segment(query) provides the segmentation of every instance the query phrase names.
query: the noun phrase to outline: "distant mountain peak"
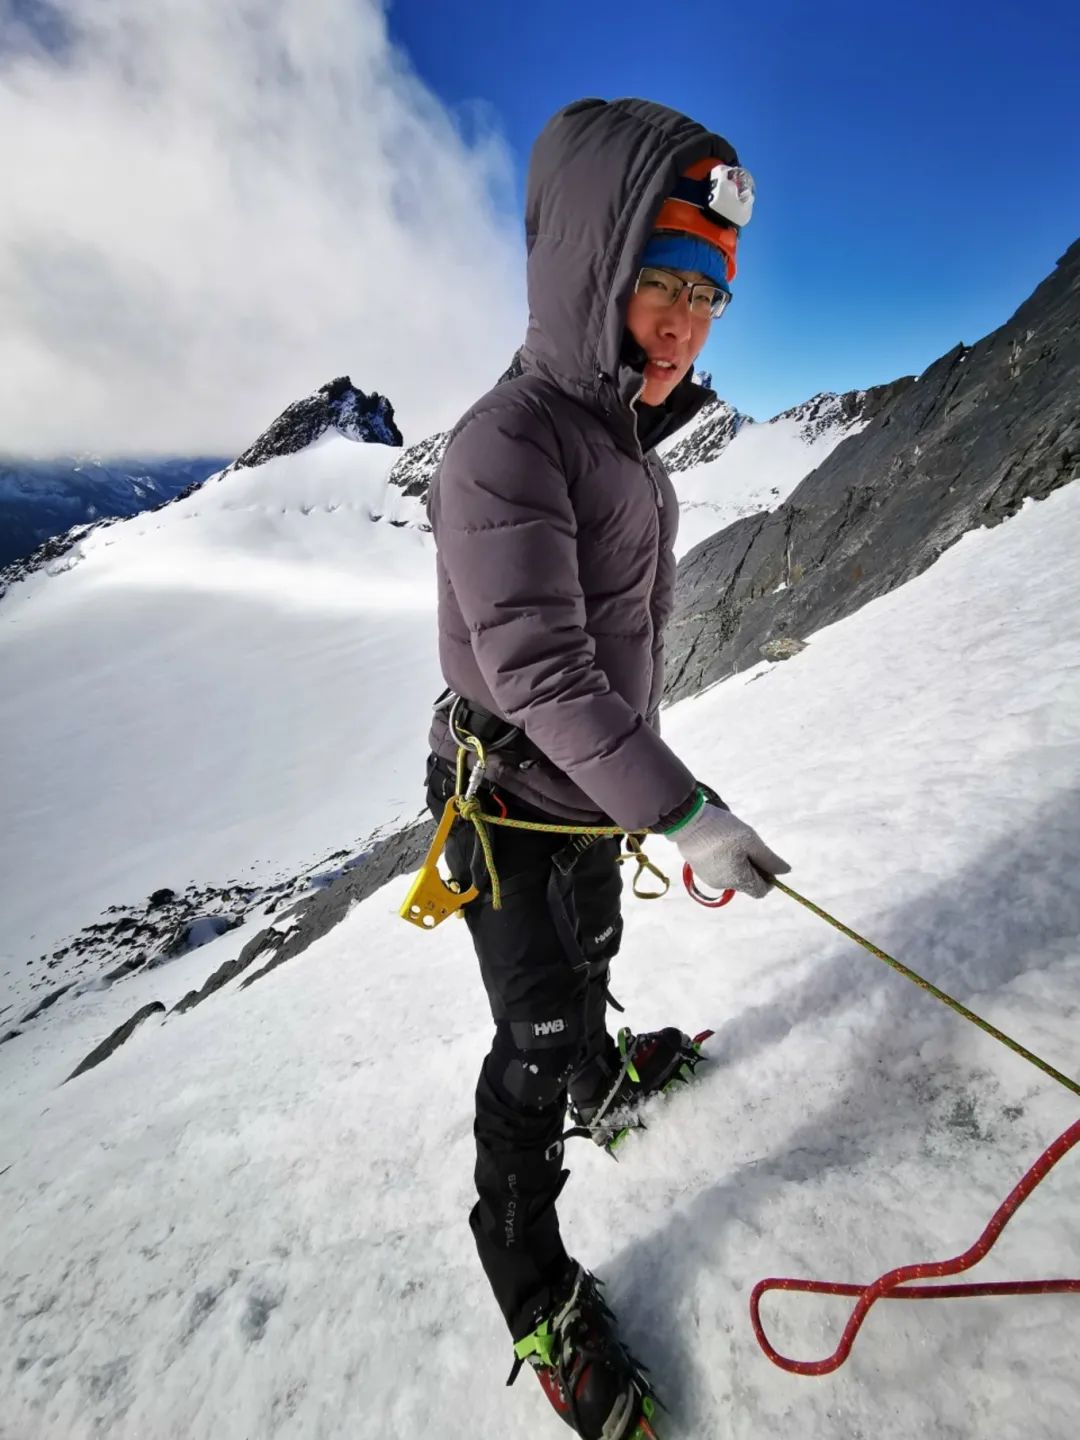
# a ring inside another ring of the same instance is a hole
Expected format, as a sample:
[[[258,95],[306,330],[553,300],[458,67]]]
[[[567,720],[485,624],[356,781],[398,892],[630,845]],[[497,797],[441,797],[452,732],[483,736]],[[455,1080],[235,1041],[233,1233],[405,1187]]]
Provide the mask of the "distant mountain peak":
[[[811,443],[827,432],[857,424],[864,427],[914,382],[911,377],[903,377],[897,381],[863,390],[851,391],[840,394],[833,392],[822,392],[774,417],[770,424],[783,420],[791,420],[800,426],[802,437],[807,443]]]
[[[342,376],[320,387],[310,395],[288,406],[258,439],[238,457],[230,468],[237,469],[258,466],[273,458],[294,453],[307,447],[331,429],[352,441],[401,447],[404,439],[397,426],[391,402],[376,391],[369,395],[355,387],[349,376]]]
[[[669,472],[676,473],[717,458],[734,438],[742,426],[753,421],[718,396],[704,406],[686,430],[682,431],[670,445],[662,450],[664,463]],[[704,373],[695,377],[698,383],[711,382],[711,376]]]

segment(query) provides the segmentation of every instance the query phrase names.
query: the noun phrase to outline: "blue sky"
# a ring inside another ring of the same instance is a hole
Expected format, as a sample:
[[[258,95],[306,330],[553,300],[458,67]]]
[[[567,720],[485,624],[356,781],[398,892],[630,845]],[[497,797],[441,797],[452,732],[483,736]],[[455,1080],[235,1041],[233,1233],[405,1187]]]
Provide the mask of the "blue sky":
[[[703,359],[723,396],[762,419],[819,391],[857,388],[918,372],[960,340],[972,343],[1005,321],[1080,233],[1080,4],[953,0],[888,7],[842,0],[773,0],[728,8],[695,0],[547,0],[523,6],[500,0],[390,0],[389,28],[421,76],[455,112],[467,134],[478,114],[501,129],[514,153],[520,195],[531,142],[551,112],[580,95],[644,95],[683,110],[727,136],[758,181],[758,208],[740,248],[736,301],[714,330]]]

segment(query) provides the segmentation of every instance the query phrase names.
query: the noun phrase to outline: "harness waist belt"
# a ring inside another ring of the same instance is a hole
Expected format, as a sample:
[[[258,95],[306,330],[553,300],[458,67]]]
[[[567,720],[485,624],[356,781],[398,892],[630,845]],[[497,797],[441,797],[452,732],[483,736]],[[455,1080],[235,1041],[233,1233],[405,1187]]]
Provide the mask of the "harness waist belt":
[[[543,752],[527,737],[522,729],[448,688],[438,697],[433,707],[436,714],[444,714],[452,737],[456,740],[463,734],[470,734],[480,741],[486,750],[514,763],[518,769],[527,769],[545,759]]]

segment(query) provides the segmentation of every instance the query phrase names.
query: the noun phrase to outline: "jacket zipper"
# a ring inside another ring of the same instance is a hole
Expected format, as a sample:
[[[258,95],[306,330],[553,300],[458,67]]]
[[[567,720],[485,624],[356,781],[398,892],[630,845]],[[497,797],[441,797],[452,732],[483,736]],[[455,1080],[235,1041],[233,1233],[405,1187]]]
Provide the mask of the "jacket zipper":
[[[643,456],[642,463],[647,472],[652,483],[656,503],[658,510],[664,509],[664,501],[662,492],[650,461]]]
[[[630,408],[635,418],[635,438],[641,463],[648,475],[652,485],[656,505],[658,510],[662,510],[664,506],[663,495],[651,465],[642,449],[640,441],[637,436],[636,425],[637,416],[636,407],[645,389],[645,383],[643,378],[641,387],[637,394],[630,403]]]

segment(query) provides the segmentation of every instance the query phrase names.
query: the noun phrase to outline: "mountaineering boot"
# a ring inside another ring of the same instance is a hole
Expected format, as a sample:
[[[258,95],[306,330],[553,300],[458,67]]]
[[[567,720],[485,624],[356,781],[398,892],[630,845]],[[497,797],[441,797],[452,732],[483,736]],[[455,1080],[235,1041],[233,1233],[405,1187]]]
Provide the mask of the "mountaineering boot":
[[[630,1128],[644,1128],[641,1118],[633,1113],[644,1100],[689,1080],[702,1057],[700,1047],[714,1032],[706,1030],[692,1038],[672,1027],[636,1036],[627,1028],[621,1029],[609,1054],[593,1058],[569,1083],[570,1113],[575,1125],[599,1145],[612,1151]]]
[[[531,1365],[556,1413],[584,1440],[658,1440],[652,1422],[657,1400],[641,1368],[619,1340],[613,1314],[599,1294],[600,1281],[574,1262],[550,1312],[532,1332],[514,1345],[516,1359],[507,1384],[513,1384],[524,1363]]]

